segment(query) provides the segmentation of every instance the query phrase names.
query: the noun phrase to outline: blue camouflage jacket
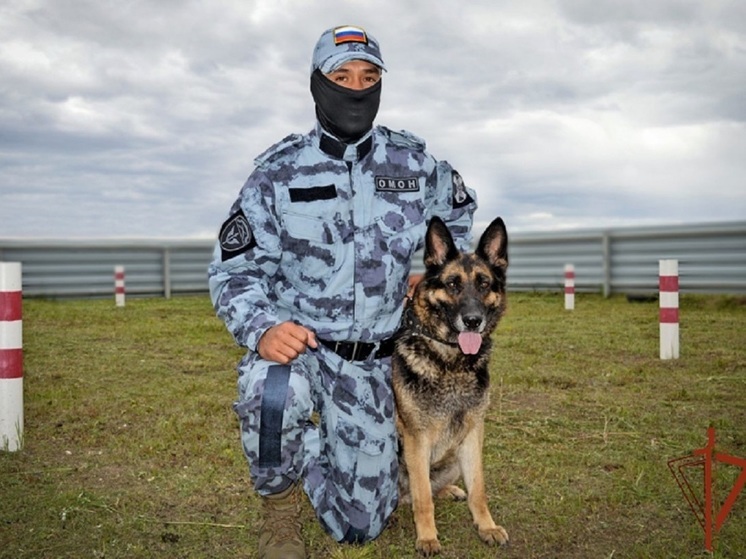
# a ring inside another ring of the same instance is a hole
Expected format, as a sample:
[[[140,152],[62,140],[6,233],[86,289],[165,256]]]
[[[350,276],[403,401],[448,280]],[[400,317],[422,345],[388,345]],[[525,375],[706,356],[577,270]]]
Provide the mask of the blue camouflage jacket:
[[[468,249],[476,197],[447,162],[438,161],[425,151],[425,142],[410,134],[377,126],[356,144],[347,146],[322,132],[319,126],[306,135],[290,135],[256,158],[256,168],[247,180],[222,227],[208,273],[211,298],[216,310],[239,345],[254,350],[266,329],[290,319],[314,330],[321,339],[375,342],[391,336],[398,329],[413,255],[423,244],[427,220],[436,214],[447,223],[460,248]]]

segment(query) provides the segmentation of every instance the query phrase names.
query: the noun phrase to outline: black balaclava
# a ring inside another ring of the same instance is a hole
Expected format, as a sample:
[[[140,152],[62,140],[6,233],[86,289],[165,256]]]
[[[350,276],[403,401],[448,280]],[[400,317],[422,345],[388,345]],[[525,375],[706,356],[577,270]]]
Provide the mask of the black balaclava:
[[[381,80],[372,86],[362,90],[355,90],[341,86],[326,78],[320,70],[316,69],[312,72],[310,89],[316,105],[316,116],[322,128],[344,143],[354,143],[367,133],[371,129],[380,105]]]

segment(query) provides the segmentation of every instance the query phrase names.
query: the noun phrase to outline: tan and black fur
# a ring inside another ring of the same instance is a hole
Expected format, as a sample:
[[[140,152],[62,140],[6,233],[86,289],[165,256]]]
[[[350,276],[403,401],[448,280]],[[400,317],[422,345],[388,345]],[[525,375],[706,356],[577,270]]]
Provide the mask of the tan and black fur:
[[[502,527],[495,524],[488,508],[483,472],[482,455],[485,412],[489,403],[489,363],[491,344],[490,337],[504,312],[507,257],[507,233],[502,219],[496,218],[483,234],[473,255],[459,252],[445,224],[435,216],[429,224],[426,236],[425,259],[426,271],[405,311],[402,330],[393,358],[393,384],[397,406],[397,425],[402,446],[400,461],[400,502],[412,504],[417,535],[416,548],[425,556],[437,554],[441,549],[435,526],[433,496],[466,499],[480,537],[486,544],[507,543],[508,535]],[[467,492],[454,485],[460,477],[463,481]]]

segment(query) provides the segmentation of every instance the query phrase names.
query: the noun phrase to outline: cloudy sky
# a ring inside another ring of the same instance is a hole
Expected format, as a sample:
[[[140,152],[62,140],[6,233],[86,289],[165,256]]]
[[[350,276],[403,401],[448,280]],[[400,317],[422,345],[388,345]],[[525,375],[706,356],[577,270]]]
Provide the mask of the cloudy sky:
[[[315,119],[308,85],[311,51],[322,30],[341,24],[359,24],[379,39],[387,66],[379,123],[424,137],[432,154],[451,162],[480,197],[479,223],[501,214],[513,232],[746,219],[746,3],[741,0],[343,0],[0,0],[0,238],[213,238],[259,153],[289,133],[309,131]]]

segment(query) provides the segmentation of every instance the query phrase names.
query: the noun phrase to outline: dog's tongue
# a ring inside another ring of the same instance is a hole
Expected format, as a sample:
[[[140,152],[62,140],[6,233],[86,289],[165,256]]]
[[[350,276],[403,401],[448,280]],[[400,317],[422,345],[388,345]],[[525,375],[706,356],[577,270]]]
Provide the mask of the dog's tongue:
[[[461,349],[464,354],[475,354],[479,351],[482,341],[480,334],[473,332],[461,332],[458,337],[458,342]]]

